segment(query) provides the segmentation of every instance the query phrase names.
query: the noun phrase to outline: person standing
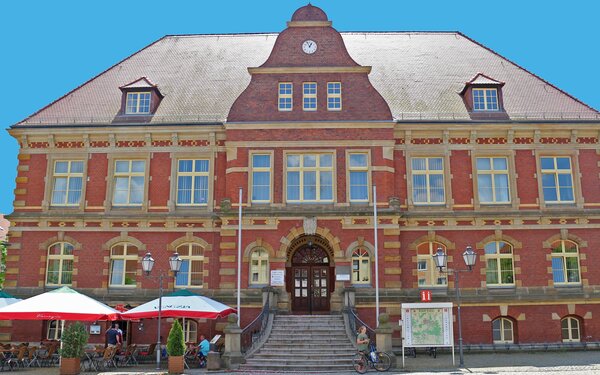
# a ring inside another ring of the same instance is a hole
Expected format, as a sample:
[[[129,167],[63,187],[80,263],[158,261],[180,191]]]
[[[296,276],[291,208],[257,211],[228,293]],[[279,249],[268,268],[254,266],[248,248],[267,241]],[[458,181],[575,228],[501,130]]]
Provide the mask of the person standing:
[[[108,347],[116,347],[119,342],[119,334],[118,329],[115,328],[115,326],[111,326],[111,328],[107,330],[105,334],[106,336]]]
[[[365,353],[365,354],[368,353],[368,345],[370,341],[369,337],[366,333],[366,325],[365,327],[364,325],[359,328],[357,337],[356,342],[358,351]]]

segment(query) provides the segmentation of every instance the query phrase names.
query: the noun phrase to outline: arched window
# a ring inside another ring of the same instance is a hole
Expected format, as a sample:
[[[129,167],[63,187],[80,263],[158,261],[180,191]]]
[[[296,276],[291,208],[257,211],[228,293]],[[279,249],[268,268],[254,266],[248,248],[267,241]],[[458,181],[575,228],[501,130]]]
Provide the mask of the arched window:
[[[496,318],[492,323],[493,343],[514,343],[514,338],[513,323],[510,319],[502,317],[503,318]]]
[[[204,259],[203,252],[204,250],[202,246],[196,243],[186,243],[177,247],[176,249],[183,261],[180,270],[177,275],[176,282],[176,287],[202,287],[203,283],[203,265]]]
[[[353,251],[352,256],[352,284],[370,284],[370,274],[371,270],[370,261],[370,256],[366,249],[362,248],[358,248]]]
[[[73,245],[66,242],[60,242],[52,244],[48,249],[48,252],[46,274],[46,285],[52,286],[55,285],[68,285],[72,284],[73,262],[74,259],[73,254]]]
[[[269,275],[269,255],[267,251],[263,248],[260,247],[253,250],[250,257],[250,284],[268,284],[269,282],[268,273]]]
[[[184,333],[184,341],[187,343],[191,343],[198,344],[198,325],[196,321],[194,320],[189,319],[185,319],[184,323],[183,320],[179,320],[182,325]]]
[[[503,241],[496,241],[486,244],[484,248],[486,261],[486,284],[489,286],[495,286],[514,285],[514,275],[513,254],[513,250],[511,245]]]
[[[111,248],[110,263],[110,286],[136,286],[136,277],[138,262],[138,248],[134,245],[130,243],[120,243],[115,245]]]
[[[58,320],[51,320],[47,322],[47,330],[46,339],[51,340],[60,340],[62,333],[62,321]]]
[[[581,337],[580,326],[580,321],[576,318],[571,316],[561,319],[562,342],[579,342]]]
[[[443,286],[447,285],[447,279],[446,274],[440,272],[436,266],[432,257],[436,252],[439,247],[446,251],[446,247],[440,243],[434,242],[426,242],[418,245],[417,248],[417,263],[418,285],[420,287],[435,286]]]
[[[580,273],[578,247],[576,243],[566,240],[560,240],[552,243],[551,247],[552,251],[552,264],[553,280],[555,284],[569,284],[580,283]]]

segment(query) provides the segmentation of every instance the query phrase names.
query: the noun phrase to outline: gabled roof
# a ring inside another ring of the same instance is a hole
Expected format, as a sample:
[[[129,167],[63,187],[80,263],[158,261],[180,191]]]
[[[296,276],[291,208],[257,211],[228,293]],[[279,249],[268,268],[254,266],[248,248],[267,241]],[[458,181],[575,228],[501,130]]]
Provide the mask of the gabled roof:
[[[497,81],[506,83],[503,89],[504,108],[508,117],[515,120],[582,119],[600,120],[600,113],[547,82],[460,33],[452,32],[362,32],[358,33],[341,33],[348,52],[358,64],[373,67],[369,79],[388,103],[394,117],[399,120],[470,120],[469,114],[459,93],[476,72],[483,72]],[[85,124],[111,124],[121,105],[121,93],[118,89],[126,82],[132,82],[149,75],[165,96],[150,123],[205,123],[225,121],[231,105],[248,84],[251,78],[246,68],[259,66],[265,62],[271,51],[278,34],[189,35],[164,37],[112,67],[31,116],[17,125],[76,123]]]
[[[495,85],[501,87],[506,83],[494,79],[482,73],[477,73],[472,79],[466,82],[463,88],[460,92],[461,96],[469,86],[476,86],[478,85],[485,86]]]
[[[141,77],[125,85],[118,87],[122,90],[126,89],[145,88],[157,88],[157,85],[152,83],[147,77]]]

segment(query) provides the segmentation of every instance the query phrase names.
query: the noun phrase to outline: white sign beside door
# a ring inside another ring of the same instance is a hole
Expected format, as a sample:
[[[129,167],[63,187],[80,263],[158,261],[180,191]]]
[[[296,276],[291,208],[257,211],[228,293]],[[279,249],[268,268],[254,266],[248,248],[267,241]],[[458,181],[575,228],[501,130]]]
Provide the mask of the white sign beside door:
[[[270,285],[273,286],[284,286],[285,284],[285,279],[284,274],[285,276],[285,270],[271,270],[271,280]]]

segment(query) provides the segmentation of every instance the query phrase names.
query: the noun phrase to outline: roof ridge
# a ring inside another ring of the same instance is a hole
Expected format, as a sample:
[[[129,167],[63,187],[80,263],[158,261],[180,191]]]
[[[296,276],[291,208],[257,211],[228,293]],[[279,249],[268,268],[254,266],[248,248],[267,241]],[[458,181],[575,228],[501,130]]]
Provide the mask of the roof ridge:
[[[53,101],[22,120],[16,123],[16,125],[24,123],[41,112],[80,89],[89,83],[93,81],[109,71],[119,65],[145,50],[156,44],[165,38],[165,35],[139,50],[119,61],[103,71],[96,75],[91,78]]]
[[[450,35],[457,34],[463,35],[459,31],[447,30],[393,30],[383,31],[355,30],[353,31],[338,31],[342,34],[446,34]],[[166,34],[163,38],[192,37],[206,36],[208,37],[212,36],[216,37],[223,36],[244,36],[267,35],[271,36],[278,35],[282,32],[241,32],[237,33],[200,33],[178,34]]]
[[[592,107],[581,100],[570,94],[564,90],[556,86],[543,78],[532,72],[492,49],[461,32],[456,32],[461,36],[475,44],[485,49],[504,60],[541,81],[555,89],[559,92],[574,100],[579,103],[600,115],[600,111]]]

